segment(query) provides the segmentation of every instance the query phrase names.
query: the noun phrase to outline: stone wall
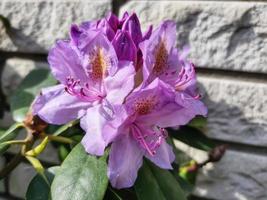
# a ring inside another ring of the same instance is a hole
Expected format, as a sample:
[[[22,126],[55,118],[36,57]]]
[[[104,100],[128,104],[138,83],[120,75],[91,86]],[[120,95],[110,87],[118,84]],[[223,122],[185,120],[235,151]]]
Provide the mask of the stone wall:
[[[218,163],[204,167],[197,178],[197,184],[194,194],[196,199],[235,200],[267,200],[267,21],[267,2],[261,1],[161,1],[148,1],[134,0],[130,1],[106,0],[54,0],[20,0],[0,0],[0,14],[9,20],[11,28],[6,30],[3,22],[0,20],[0,63],[3,70],[2,77],[2,89],[4,93],[10,94],[23,77],[33,68],[46,67],[46,58],[47,52],[56,39],[66,37],[70,23],[102,17],[108,10],[112,10],[121,16],[124,11],[136,12],[140,18],[144,29],[151,23],[156,25],[166,18],[176,20],[178,33],[177,38],[179,46],[189,45],[191,49],[190,57],[197,66],[199,84],[205,100],[209,108],[209,113],[207,135],[216,141],[229,144],[229,148],[222,160]],[[9,183],[4,182],[0,184],[0,199],[8,199],[4,190],[8,189],[10,193],[18,198],[23,198],[25,187],[18,183],[24,182],[32,177],[34,173],[27,164],[22,164],[11,174]],[[43,158],[45,163],[58,162],[57,157],[51,153],[52,147]],[[0,125],[7,125],[10,121],[10,117],[7,112]],[[2,165],[8,157],[0,161]],[[18,172],[26,177],[18,176]]]

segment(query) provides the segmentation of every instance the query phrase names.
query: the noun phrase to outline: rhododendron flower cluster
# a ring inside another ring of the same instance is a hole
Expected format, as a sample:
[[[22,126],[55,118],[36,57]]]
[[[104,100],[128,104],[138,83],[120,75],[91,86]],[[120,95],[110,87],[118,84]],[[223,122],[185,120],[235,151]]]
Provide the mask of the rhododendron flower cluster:
[[[120,20],[111,13],[101,20],[86,22],[79,25],[71,25],[69,40],[59,40],[49,52],[48,60],[53,75],[59,81],[58,85],[44,89],[36,99],[33,105],[33,112],[48,123],[55,124],[63,124],[76,119],[80,119],[80,126],[85,132],[82,143],[86,151],[90,154],[98,156],[103,155],[106,147],[111,145],[108,163],[108,176],[113,187],[120,188],[131,187],[136,179],[138,170],[142,166],[143,156],[162,168],[170,169],[175,157],[170,146],[166,141],[168,134],[165,128],[184,125],[197,115],[206,115],[207,109],[200,100],[196,88],[196,78],[193,64],[186,59],[187,50],[179,51],[176,47],[176,24],[171,21],[165,21],[152,31],[152,25],[144,34],[141,30],[140,23],[136,15],[125,13]]]

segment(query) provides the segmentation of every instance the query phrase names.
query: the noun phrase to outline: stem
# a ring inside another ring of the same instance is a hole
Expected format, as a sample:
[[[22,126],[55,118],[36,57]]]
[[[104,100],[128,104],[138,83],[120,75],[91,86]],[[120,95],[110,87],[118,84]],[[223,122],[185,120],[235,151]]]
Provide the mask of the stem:
[[[24,153],[32,146],[34,141],[33,142],[33,137],[30,131],[28,130],[27,134],[27,138],[25,139],[20,152],[14,157],[12,159],[0,172],[0,181],[3,178],[19,165],[20,163],[24,158]],[[25,124],[21,123],[17,125],[19,126],[17,127],[24,126],[24,125]],[[10,141],[11,143],[13,142],[11,141]]]
[[[72,121],[64,125],[57,130],[53,135],[56,136],[60,135],[62,133],[67,130],[67,129],[72,127],[79,123],[79,120],[75,120],[73,121]]]
[[[202,168],[203,167],[210,162],[210,159],[208,159],[206,160],[201,163],[197,164],[198,168]]]
[[[27,137],[25,139],[26,143],[22,146],[21,150],[21,154],[24,155],[25,155],[26,152],[30,150],[34,143],[34,138],[31,130],[27,127],[26,126],[27,133]]]
[[[9,145],[14,144],[25,144],[28,142],[24,140],[10,140],[12,141],[7,141],[0,144],[5,144]]]
[[[73,140],[65,137],[59,136],[50,135],[48,136],[49,140],[57,142],[65,143],[69,144],[73,143]]]
[[[13,169],[17,167],[19,163],[23,160],[23,157],[20,153],[18,154],[14,157],[13,158],[0,172],[0,179],[4,178],[6,175],[10,173]]]
[[[26,158],[32,165],[38,174],[40,174],[44,180],[47,184],[49,187],[50,185],[50,184],[46,176],[45,177],[45,172],[44,168],[41,163],[38,159],[30,156],[26,156]]]
[[[42,142],[37,146],[31,150],[26,152],[25,155],[28,156],[35,157],[39,155],[39,154],[43,152],[47,145],[49,140],[47,135]]]

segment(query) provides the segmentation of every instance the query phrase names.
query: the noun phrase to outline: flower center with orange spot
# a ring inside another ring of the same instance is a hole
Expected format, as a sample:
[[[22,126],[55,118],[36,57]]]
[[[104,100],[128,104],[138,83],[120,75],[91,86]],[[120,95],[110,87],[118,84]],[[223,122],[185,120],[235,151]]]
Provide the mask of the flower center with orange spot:
[[[104,77],[106,72],[107,66],[106,57],[105,59],[104,53],[102,48],[96,48],[96,49],[93,55],[89,57],[90,61],[91,69],[92,71],[90,75],[92,79],[97,81],[98,80],[102,80]]]
[[[153,72],[155,75],[159,75],[163,73],[167,66],[168,56],[168,54],[164,41],[161,40],[160,42],[155,49],[155,63],[153,68]]]
[[[144,115],[150,113],[153,108],[155,107],[156,103],[155,98],[151,97],[147,98],[141,99],[135,102],[134,107],[135,111],[140,115]]]

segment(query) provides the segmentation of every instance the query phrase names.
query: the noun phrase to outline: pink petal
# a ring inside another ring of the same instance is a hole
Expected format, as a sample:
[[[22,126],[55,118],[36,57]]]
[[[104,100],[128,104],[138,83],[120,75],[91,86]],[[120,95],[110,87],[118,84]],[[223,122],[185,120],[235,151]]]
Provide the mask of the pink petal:
[[[172,150],[172,147],[164,140],[156,151],[156,154],[153,156],[147,153],[146,154],[145,156],[154,163],[158,166],[164,169],[172,169],[171,163],[175,160],[175,156]]]
[[[113,187],[120,189],[123,188],[127,188],[133,186],[134,183],[137,177],[137,173],[142,164],[143,153],[137,143],[131,136],[128,132],[123,132],[121,137],[116,141],[112,144],[111,149],[109,156],[108,175],[108,176]]]
[[[86,76],[85,71],[84,71],[79,58],[77,54],[71,47],[70,43],[66,41],[60,40],[59,40],[53,48],[49,51],[48,60],[49,63],[51,68],[52,73],[56,79],[60,81],[63,84],[67,83],[66,82],[66,77],[70,76],[77,80],[78,79],[82,81],[86,81]]]
[[[101,105],[97,105],[92,107],[88,109],[86,115],[81,119],[80,124],[82,128],[86,131],[86,133],[81,142],[83,145],[86,151],[87,152],[94,155],[100,156],[104,154],[104,151],[107,144],[102,135],[103,128],[106,122],[105,116],[101,115],[101,110],[100,112]]]
[[[41,94],[36,98],[33,104],[33,113],[36,114],[45,121],[52,124],[63,124],[73,120],[78,119],[84,115],[86,111],[87,108],[90,107],[90,103],[81,101],[77,98],[74,96],[69,95],[64,89],[64,85],[55,85],[57,86],[50,87],[42,90]]]
[[[124,61],[126,62],[120,62],[119,64],[119,68],[115,75],[114,76],[110,76],[105,79],[105,84],[107,92],[107,96],[106,99],[110,102],[114,104],[119,104],[123,103],[124,100],[127,95],[133,90],[134,86],[135,69],[132,62],[128,62]]]

